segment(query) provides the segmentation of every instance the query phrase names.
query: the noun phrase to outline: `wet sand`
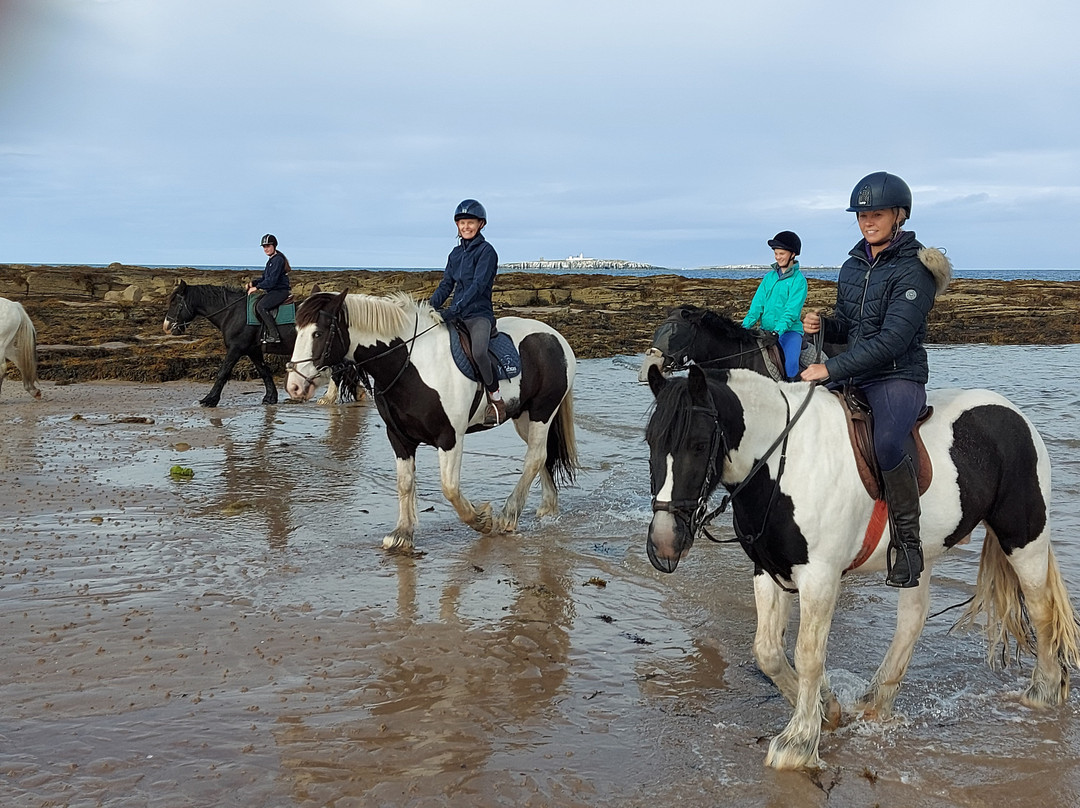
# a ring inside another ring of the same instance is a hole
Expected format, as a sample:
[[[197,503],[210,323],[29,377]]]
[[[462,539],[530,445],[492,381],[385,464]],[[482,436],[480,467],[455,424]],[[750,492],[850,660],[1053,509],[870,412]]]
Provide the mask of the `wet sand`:
[[[377,415],[371,407],[259,406],[261,384],[231,384],[217,411],[194,407],[203,385],[108,383],[43,386],[44,400],[33,402],[17,385],[0,399],[0,613],[5,652],[0,657],[0,806],[483,806],[828,805],[985,806],[1039,798],[1041,805],[1072,805],[1080,794],[1076,698],[1061,711],[1035,713],[1015,703],[1027,670],[990,671],[979,639],[947,637],[948,623],[932,620],[913,663],[897,720],[883,725],[855,722],[823,738],[824,772],[776,773],[763,766],[768,740],[788,720],[788,707],[752,662],[753,611],[746,559],[731,548],[700,547],[677,576],[660,576],[643,556],[647,509],[606,511],[606,502],[625,502],[626,476],[611,476],[612,466],[639,464],[647,393],[636,419],[609,415],[610,378],[633,378],[630,367],[590,366],[578,400],[579,444],[588,460],[576,487],[564,491],[561,517],[537,523],[534,492],[518,535],[481,537],[459,524],[440,494],[433,451],[419,456],[421,526],[416,557],[386,554],[378,544],[396,516],[393,462]],[[845,704],[866,684],[892,626],[891,592],[868,581],[846,588],[830,654],[834,685]],[[502,501],[516,479],[520,443],[508,429],[471,437],[463,478],[473,499]],[[976,550],[963,550],[940,570],[934,608],[962,600]],[[173,465],[193,469],[191,478],[171,478]]]

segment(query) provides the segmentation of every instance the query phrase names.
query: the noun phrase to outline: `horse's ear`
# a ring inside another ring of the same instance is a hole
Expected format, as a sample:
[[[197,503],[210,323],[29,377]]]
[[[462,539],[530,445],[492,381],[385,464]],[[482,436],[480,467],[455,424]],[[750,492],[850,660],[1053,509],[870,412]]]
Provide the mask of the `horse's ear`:
[[[321,292],[321,288],[318,283],[315,283],[312,288],[310,294],[312,295],[317,294]]]
[[[344,306],[347,297],[348,291],[347,289],[343,289],[339,294],[333,306],[334,313],[340,312]]]
[[[650,366],[647,375],[648,382],[651,390],[654,396],[658,396],[660,392],[668,382],[667,378],[664,375],[659,366],[654,364]]]
[[[182,292],[186,289],[187,286],[185,281],[182,279],[180,279],[175,287],[175,291]]]
[[[690,365],[688,377],[688,388],[691,395],[691,399],[696,403],[703,403],[707,400],[709,395],[707,381],[704,370],[697,365]]]

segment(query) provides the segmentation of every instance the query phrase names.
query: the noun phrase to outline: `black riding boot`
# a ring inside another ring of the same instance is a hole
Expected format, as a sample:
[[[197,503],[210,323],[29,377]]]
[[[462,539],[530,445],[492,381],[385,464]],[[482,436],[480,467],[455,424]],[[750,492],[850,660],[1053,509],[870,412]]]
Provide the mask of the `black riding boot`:
[[[888,549],[888,571],[886,585],[903,588],[917,587],[924,564],[920,536],[920,506],[917,475],[911,458],[906,455],[899,465],[892,469],[882,472],[890,524],[890,545]]]
[[[265,344],[277,344],[281,342],[281,336],[276,321],[274,312],[262,312],[256,305],[256,315],[262,324],[262,333],[261,342]]]

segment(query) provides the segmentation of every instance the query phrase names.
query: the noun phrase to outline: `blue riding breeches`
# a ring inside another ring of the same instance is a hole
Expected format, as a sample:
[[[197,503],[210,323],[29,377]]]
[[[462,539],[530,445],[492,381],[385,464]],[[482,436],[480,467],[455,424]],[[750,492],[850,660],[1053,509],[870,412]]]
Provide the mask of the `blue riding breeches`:
[[[903,461],[905,454],[905,443],[926,403],[925,384],[899,379],[890,379],[864,384],[862,389],[870,405],[873,415],[873,437],[876,456],[881,470],[893,470]]]
[[[797,377],[800,371],[800,357],[802,349],[803,333],[795,331],[788,331],[779,335],[779,343],[782,349],[785,361],[785,372],[788,379],[793,379]]]

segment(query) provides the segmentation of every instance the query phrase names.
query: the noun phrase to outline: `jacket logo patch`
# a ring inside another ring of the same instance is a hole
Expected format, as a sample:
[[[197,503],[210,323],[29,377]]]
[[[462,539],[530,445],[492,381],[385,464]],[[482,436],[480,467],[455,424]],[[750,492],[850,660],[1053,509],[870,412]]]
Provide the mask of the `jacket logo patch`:
[[[918,297],[916,289],[908,289],[905,293],[905,298],[910,301],[913,301]]]

